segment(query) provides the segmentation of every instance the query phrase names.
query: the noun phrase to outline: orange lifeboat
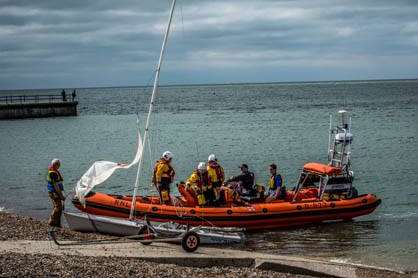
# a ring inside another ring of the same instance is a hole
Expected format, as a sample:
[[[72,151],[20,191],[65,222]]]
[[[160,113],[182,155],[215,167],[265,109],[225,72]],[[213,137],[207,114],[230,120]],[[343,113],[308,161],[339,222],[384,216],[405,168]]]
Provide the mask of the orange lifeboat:
[[[322,200],[315,198],[303,199],[296,202],[285,200],[268,203],[254,203],[246,206],[210,207],[192,207],[182,205],[184,201],[181,197],[173,198],[179,205],[160,205],[158,197],[138,197],[135,204],[135,217],[140,218],[147,217],[150,221],[163,222],[173,221],[182,224],[224,227],[238,227],[250,230],[258,230],[297,226],[333,220],[349,220],[373,212],[382,201],[372,194],[365,194],[352,199],[342,200]],[[73,199],[73,204],[80,210],[91,214],[125,218],[129,218],[132,196],[111,195],[92,191],[86,198],[84,207],[77,199]]]
[[[287,192],[286,200],[277,200],[267,203],[261,198],[240,203],[231,201],[226,198],[224,205],[219,207],[199,207],[190,193],[179,185],[180,197],[171,197],[171,205],[161,205],[158,196],[145,197],[137,196],[135,204],[135,218],[146,218],[151,221],[162,222],[173,222],[195,226],[239,227],[249,230],[258,230],[297,226],[326,221],[348,220],[372,213],[382,201],[373,194],[358,195],[357,191],[352,184],[354,178],[353,173],[350,169],[350,147],[352,140],[351,130],[346,111],[342,110],[338,112],[341,117],[341,126],[331,129],[330,122],[329,153],[329,159],[328,164],[311,162],[304,165],[298,183],[294,189]],[[92,214],[125,218],[129,218],[132,201],[132,196],[111,195],[97,192],[90,192],[85,198],[85,202],[83,206],[78,199],[73,199],[73,204],[81,211]]]

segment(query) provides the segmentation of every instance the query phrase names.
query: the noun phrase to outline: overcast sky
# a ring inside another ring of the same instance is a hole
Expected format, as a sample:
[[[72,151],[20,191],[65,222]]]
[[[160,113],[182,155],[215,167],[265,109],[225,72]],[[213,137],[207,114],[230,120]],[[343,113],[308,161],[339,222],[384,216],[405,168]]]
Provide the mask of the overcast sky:
[[[162,69],[161,84],[253,82],[407,78],[418,78],[418,1],[364,1],[307,0],[297,1],[253,1],[178,0],[165,63]],[[149,1],[137,0],[0,0],[0,89],[27,88],[44,88],[145,85],[149,82],[156,64],[169,11],[170,0]]]

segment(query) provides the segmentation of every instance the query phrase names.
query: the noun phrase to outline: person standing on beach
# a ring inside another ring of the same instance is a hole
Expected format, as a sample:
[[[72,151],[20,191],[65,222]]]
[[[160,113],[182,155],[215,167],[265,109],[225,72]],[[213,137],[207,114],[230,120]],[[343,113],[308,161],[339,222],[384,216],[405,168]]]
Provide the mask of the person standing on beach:
[[[48,224],[52,227],[61,227],[61,219],[63,208],[63,202],[65,201],[64,192],[63,181],[63,177],[59,170],[60,166],[60,161],[57,159],[53,159],[51,163],[48,168],[47,181],[48,194],[53,204],[53,210],[49,218]]]

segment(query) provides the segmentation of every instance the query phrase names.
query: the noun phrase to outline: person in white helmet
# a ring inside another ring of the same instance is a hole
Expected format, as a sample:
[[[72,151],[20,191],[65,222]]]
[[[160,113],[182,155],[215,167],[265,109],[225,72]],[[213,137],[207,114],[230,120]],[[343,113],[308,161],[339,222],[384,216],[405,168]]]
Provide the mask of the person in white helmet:
[[[204,162],[199,162],[199,163],[196,170],[194,170],[190,177],[187,179],[186,184],[186,189],[191,190],[194,194],[196,199],[199,206],[203,206],[206,205],[206,197],[210,183],[207,170],[206,167],[206,163]]]
[[[170,185],[174,180],[175,172],[171,164],[173,158],[173,154],[169,151],[165,151],[162,155],[161,159],[157,161],[154,167],[153,177],[152,181],[154,185],[155,185],[159,192],[160,200],[161,204],[170,204]]]
[[[225,178],[224,175],[224,171],[223,167],[219,164],[215,154],[210,154],[208,158],[208,162],[207,169],[210,182],[211,183],[211,187],[208,193],[209,198],[208,203],[209,201],[209,205],[217,205],[220,197],[220,189],[223,183]]]

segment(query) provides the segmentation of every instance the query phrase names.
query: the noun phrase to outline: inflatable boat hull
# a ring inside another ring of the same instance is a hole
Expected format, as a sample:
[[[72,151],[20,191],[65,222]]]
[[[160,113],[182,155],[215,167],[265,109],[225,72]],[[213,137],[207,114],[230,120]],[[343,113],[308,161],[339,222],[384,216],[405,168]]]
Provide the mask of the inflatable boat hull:
[[[373,194],[365,194],[352,199],[333,201],[307,200],[296,202],[281,201],[269,203],[259,203],[248,206],[216,207],[188,207],[158,204],[158,197],[137,198],[135,214],[136,218],[142,218],[146,215],[150,221],[163,222],[173,222],[195,226],[201,225],[205,226],[228,227],[244,228],[248,230],[260,230],[298,226],[327,221],[350,220],[357,217],[369,214],[374,211],[382,201]],[[87,196],[85,206],[81,205],[77,199],[73,199],[73,204],[80,210],[87,213],[128,219],[131,205],[131,197],[105,194],[96,192]]]

